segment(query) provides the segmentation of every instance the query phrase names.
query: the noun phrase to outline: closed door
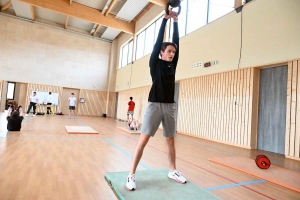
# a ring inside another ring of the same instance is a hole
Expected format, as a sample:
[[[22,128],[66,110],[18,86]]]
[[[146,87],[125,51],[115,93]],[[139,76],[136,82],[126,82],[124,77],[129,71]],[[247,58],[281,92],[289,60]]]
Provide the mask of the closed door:
[[[71,93],[74,93],[74,97],[75,96],[77,100],[76,110],[76,112],[78,108],[78,104],[79,98],[78,100],[80,90],[78,89],[67,88],[63,88],[63,91],[61,101],[61,112],[64,114],[69,114],[69,107],[68,98],[71,97]]]
[[[288,66],[283,66],[281,67],[277,67],[265,69],[262,69],[260,73],[260,84],[259,111],[258,134],[258,149],[264,150],[280,154],[284,154],[285,144],[286,115],[287,88],[287,84]]]

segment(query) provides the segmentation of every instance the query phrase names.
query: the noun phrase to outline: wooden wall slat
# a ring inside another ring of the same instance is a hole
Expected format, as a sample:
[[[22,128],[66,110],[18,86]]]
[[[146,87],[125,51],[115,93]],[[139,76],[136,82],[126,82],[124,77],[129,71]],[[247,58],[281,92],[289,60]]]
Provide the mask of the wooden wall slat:
[[[247,86],[246,88],[247,82],[247,70],[243,70],[243,89],[242,96],[243,100],[242,105],[242,115],[241,132],[241,143],[242,145],[246,145],[245,140],[245,135],[246,127],[245,122],[247,113],[246,110],[246,92]]]
[[[297,98],[297,74],[298,70],[297,61],[293,61],[292,67],[293,67],[292,83],[291,98],[291,118],[290,122],[291,122],[290,128],[291,126],[290,133],[290,141],[289,156],[295,157],[295,140],[296,122],[296,112],[297,106],[296,108]]]
[[[297,62],[298,71],[297,74],[297,105],[296,118],[296,122],[295,139],[295,157],[298,158],[299,158],[300,150],[300,60],[294,62]]]
[[[108,117],[114,117],[115,111],[115,109],[116,93],[112,92],[109,93],[109,100],[108,107],[109,105],[108,113],[105,113],[106,112],[107,92],[98,91],[92,90],[80,90],[79,97],[81,98],[85,98],[85,103],[83,104],[78,104],[78,115],[93,116],[102,116],[104,113]]]
[[[291,117],[291,97],[292,91],[291,93],[292,87],[292,81],[293,69],[292,62],[289,62],[288,65],[288,74],[287,91],[287,101],[286,118],[286,129],[285,146],[285,155],[288,156],[289,156],[290,142],[290,133],[291,129],[290,125]]]
[[[224,73],[204,76],[190,79],[182,80],[180,83],[180,93],[178,115],[178,132],[212,140],[240,146],[250,147],[252,107],[252,96],[251,89],[253,89],[251,82],[253,78],[251,75],[251,69],[243,69]]]

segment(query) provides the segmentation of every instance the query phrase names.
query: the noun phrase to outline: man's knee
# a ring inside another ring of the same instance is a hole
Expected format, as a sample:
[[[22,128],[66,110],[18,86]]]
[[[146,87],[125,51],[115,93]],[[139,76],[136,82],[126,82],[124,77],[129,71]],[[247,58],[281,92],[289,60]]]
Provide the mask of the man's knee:
[[[166,137],[166,141],[169,147],[170,146],[174,146],[175,144],[175,138],[173,137]]]
[[[150,136],[142,134],[141,134],[138,145],[140,148],[144,148],[148,142],[150,138]]]

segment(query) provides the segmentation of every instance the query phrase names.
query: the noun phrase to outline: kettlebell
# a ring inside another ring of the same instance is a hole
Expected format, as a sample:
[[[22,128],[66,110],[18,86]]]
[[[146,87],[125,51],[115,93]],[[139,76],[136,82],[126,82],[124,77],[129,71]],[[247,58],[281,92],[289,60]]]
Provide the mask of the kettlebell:
[[[180,6],[181,0],[169,0],[166,6],[165,11],[168,16],[169,14],[169,6],[171,6],[173,8],[179,7],[178,10],[178,14],[176,15],[179,15],[181,11],[181,4]]]

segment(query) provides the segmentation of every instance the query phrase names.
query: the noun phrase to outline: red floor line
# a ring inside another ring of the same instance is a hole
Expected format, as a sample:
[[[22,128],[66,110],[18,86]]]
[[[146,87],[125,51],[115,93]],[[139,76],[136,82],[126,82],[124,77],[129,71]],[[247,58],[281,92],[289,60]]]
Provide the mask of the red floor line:
[[[211,171],[197,165],[183,159],[178,157],[176,157],[177,159],[187,163],[201,169],[217,176],[229,181],[233,183],[239,183],[237,182],[236,182],[223,176]],[[246,186],[242,186],[244,185],[240,186],[243,187],[254,192],[263,196],[269,199],[275,200],[275,199],[262,193],[261,193]],[[122,135],[138,141],[139,140],[135,138],[130,136],[126,135],[123,133],[117,130],[117,131],[114,129],[106,126],[97,122],[94,122],[101,125],[107,128],[117,132],[118,133],[122,134]],[[161,152],[165,154],[167,154],[166,152],[156,148],[148,144],[147,146],[148,146]]]

